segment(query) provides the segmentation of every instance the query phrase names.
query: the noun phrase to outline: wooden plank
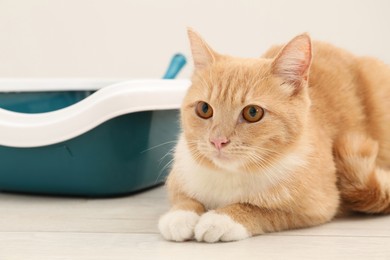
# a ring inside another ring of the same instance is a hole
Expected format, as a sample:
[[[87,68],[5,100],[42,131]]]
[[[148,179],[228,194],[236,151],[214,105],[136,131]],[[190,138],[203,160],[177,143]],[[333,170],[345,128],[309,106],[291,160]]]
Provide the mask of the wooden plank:
[[[160,215],[167,211],[169,207],[165,190],[161,187],[146,192],[127,197],[104,199],[62,198],[18,195],[0,194],[0,232],[20,231],[25,232],[53,231],[68,232],[97,232],[108,233],[112,232],[125,233],[157,233],[157,222]],[[316,227],[279,233],[281,235],[349,236],[390,236],[390,216],[355,216],[348,218],[335,220],[328,224]]]
[[[102,199],[64,198],[4,194],[0,194],[0,232],[9,231],[50,231],[73,232],[79,231],[86,232],[144,232],[148,233],[153,232],[157,232],[157,221],[160,215],[164,212],[168,210],[168,203],[162,188],[159,188],[132,196],[116,198]]]
[[[119,259],[232,259],[357,259],[390,259],[390,237],[338,237],[316,236],[289,236],[267,235],[232,243],[207,244],[194,242],[176,243],[164,241],[157,234],[127,234],[75,233],[36,233],[32,232],[22,233],[0,233],[0,259],[12,260],[17,259],[41,259],[108,259],[112,260]]]

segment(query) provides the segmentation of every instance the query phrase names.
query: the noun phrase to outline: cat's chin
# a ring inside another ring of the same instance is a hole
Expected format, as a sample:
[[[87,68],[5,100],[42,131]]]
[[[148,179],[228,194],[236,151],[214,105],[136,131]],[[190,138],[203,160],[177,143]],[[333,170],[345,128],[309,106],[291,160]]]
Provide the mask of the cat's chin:
[[[230,171],[235,171],[239,169],[241,164],[236,160],[233,159],[235,158],[232,158],[223,154],[219,154],[215,156],[210,160],[213,162],[213,163],[218,169]]]
[[[215,159],[222,161],[229,161],[233,159],[229,156],[221,152],[217,152],[214,156],[214,160]]]

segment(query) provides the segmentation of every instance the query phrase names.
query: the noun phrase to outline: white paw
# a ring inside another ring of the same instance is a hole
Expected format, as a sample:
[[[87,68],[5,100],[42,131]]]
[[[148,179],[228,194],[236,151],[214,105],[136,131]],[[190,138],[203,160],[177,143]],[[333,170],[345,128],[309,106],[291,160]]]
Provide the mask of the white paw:
[[[190,211],[180,210],[173,210],[175,211],[170,211],[163,215],[160,219],[158,225],[160,232],[164,238],[168,240],[179,241],[179,242],[187,240],[193,239],[194,235],[194,228],[197,223],[199,219],[199,215],[194,212]]]
[[[250,237],[250,234],[245,227],[241,224],[236,222],[230,217],[228,215],[218,214],[213,211],[211,211],[203,215],[202,215],[198,223],[195,228],[195,238],[199,241],[203,241],[211,243],[219,241],[232,241],[241,240]]]

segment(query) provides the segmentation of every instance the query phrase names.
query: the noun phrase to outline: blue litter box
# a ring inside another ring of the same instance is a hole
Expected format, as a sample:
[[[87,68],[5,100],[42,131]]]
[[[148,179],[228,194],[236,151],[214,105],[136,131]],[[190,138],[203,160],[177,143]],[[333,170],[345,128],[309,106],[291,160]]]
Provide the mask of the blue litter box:
[[[131,193],[160,184],[164,181],[169,169],[168,165],[172,157],[170,153],[175,144],[179,129],[178,109],[190,84],[189,80],[143,80],[118,82],[116,81],[67,79],[69,80],[0,80],[0,191],[63,195],[104,197]]]
[[[0,106],[7,109],[0,109],[0,190],[5,191],[65,195],[96,196],[109,196],[130,193],[159,184],[164,181],[171,156],[169,152],[175,144],[178,132],[178,109],[190,82],[186,80],[150,80],[119,82],[114,84],[110,81],[70,80],[0,80]],[[69,104],[74,104],[52,112],[28,114],[9,111],[9,109],[36,112],[49,111]],[[17,93],[6,93],[10,89],[21,91]]]

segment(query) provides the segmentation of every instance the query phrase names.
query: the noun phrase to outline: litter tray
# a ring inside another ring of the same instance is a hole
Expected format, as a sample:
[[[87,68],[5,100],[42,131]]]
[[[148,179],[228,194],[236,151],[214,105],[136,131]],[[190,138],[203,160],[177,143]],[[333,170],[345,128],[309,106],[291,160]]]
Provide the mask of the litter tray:
[[[0,80],[0,190],[5,191],[46,194],[105,197],[130,193],[157,185],[164,181],[171,161],[171,151],[175,144],[178,133],[178,110],[186,91],[190,84],[189,80],[145,80],[120,82],[99,80]]]

